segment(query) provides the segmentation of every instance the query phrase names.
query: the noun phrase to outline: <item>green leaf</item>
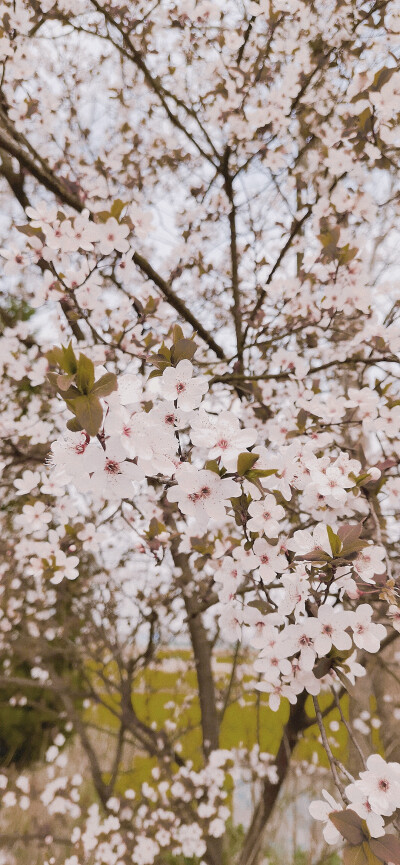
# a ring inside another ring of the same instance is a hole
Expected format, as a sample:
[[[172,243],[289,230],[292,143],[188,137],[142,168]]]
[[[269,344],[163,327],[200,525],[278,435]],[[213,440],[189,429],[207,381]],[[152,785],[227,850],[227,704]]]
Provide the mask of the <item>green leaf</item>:
[[[94,365],[90,359],[81,353],[78,361],[76,377],[76,381],[78,388],[82,394],[89,394],[91,391],[95,380]]]
[[[395,70],[396,67],[384,67],[377,72],[376,71],[371,89],[373,91],[379,91],[390,79]]]
[[[60,363],[61,368],[67,373],[74,375],[77,371],[77,362],[76,357],[73,350],[71,341],[66,348],[63,345],[62,350],[63,356],[62,363]]]
[[[91,389],[91,393],[96,395],[98,397],[103,397],[107,396],[118,389],[117,376],[113,373],[109,372],[104,374],[101,378],[96,381]]]
[[[46,353],[46,357],[48,361],[51,365],[58,366],[62,367],[64,357],[63,350],[59,347],[54,347]]]
[[[96,436],[101,426],[103,415],[103,410],[98,398],[94,394],[82,395],[72,400],[68,400],[67,404],[70,409],[75,415],[85,431],[91,436]]]
[[[362,820],[357,813],[350,809],[332,812],[329,816],[331,821],[345,839],[349,842],[354,845],[362,844],[366,837],[362,825]]]
[[[149,525],[149,529],[144,533],[148,540],[152,540],[160,534],[166,531],[166,526],[162,523],[154,516],[150,521]]]
[[[219,475],[220,475],[220,471],[218,463],[216,460],[210,460],[205,463],[205,469],[213,472]]]
[[[314,676],[318,679],[322,678],[329,673],[333,665],[333,660],[329,657],[325,657],[319,659],[313,669]]]
[[[56,372],[51,372],[47,374],[47,378],[49,382],[57,391],[60,396],[65,400],[72,399],[79,396],[79,392],[77,388],[73,386],[68,387],[68,389],[64,391],[59,387],[58,380],[60,376]]]
[[[364,844],[359,845],[351,847],[346,847],[342,852],[343,861],[343,865],[370,865],[369,860],[366,853],[364,849]]]
[[[346,246],[341,247],[339,251],[338,260],[340,265],[347,264],[356,256],[359,250],[357,247],[352,247],[348,244],[344,245]]]
[[[344,547],[348,545],[346,544],[351,544],[359,538],[363,528],[362,523],[358,523],[354,525],[346,524],[342,524],[338,530],[338,536],[342,542]]]
[[[172,336],[172,340],[174,345],[181,340],[184,339],[184,334],[182,329],[180,325],[176,323],[173,327]]]
[[[74,380],[74,375],[63,375],[59,374],[56,378],[58,389],[63,393],[67,391]]]
[[[116,219],[118,221],[121,215],[122,211],[125,206],[125,202],[124,202],[120,199],[116,199],[113,203],[110,210],[110,215]]]
[[[246,452],[239,454],[237,461],[237,471],[238,475],[243,476],[250,470],[259,458],[259,454],[251,452],[246,451]]]
[[[82,431],[83,427],[82,426],[79,422],[76,417],[75,417],[68,420],[66,425],[69,430],[73,432],[77,432]]]
[[[192,359],[198,347],[194,341],[190,339],[182,338],[175,343],[171,350],[171,360],[173,364],[176,364],[183,359]]]
[[[332,552],[332,556],[334,557],[339,555],[342,549],[342,543],[338,535],[334,533],[330,526],[327,526],[327,532]]]
[[[369,843],[372,851],[375,855],[384,861],[389,861],[395,865],[400,865],[400,842],[396,836],[391,834],[378,838],[371,839]]]
[[[251,469],[247,474],[247,478],[252,479],[257,479],[267,477],[272,475],[277,474],[277,469],[273,469],[267,470],[259,469]]]
[[[303,409],[300,409],[297,416],[296,423],[297,426],[300,431],[304,431],[305,428],[308,415],[308,412]]]

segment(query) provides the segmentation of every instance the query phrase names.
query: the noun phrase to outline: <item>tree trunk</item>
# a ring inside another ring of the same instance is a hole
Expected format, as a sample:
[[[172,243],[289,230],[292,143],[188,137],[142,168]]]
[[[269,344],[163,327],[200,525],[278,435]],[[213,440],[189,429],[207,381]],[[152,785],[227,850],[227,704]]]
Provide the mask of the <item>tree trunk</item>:
[[[278,780],[276,784],[272,784],[268,778],[264,779],[262,793],[254,812],[253,818],[245,839],[238,865],[256,865],[261,852],[265,828],[270,817],[290,764],[291,756],[301,732],[307,724],[307,719],[304,709],[308,694],[304,691],[298,698],[296,705],[291,706],[289,719],[284,729],[281,741],[274,764],[278,775]]]

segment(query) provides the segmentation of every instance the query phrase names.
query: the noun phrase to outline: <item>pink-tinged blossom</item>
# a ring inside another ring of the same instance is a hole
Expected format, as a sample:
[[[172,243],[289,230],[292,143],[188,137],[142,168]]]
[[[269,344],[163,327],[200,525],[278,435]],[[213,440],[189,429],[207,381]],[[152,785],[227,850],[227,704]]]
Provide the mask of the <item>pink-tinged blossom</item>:
[[[160,849],[158,844],[149,837],[140,836],[135,839],[137,840],[133,849],[132,858],[136,865],[152,865]]]
[[[280,704],[282,699],[288,699],[290,703],[294,705],[296,703],[297,699],[295,692],[290,685],[279,682],[270,682],[263,680],[255,684],[256,689],[262,692],[269,694],[269,700],[268,704],[270,709],[275,712],[279,710]]]
[[[258,560],[258,568],[257,572],[262,580],[267,585],[273,582],[278,572],[282,573],[287,567],[288,562],[285,556],[281,554],[279,546],[274,547],[263,538],[257,538],[254,543],[253,548],[254,553]]]
[[[332,557],[332,551],[326,527],[325,525],[319,524],[313,529],[312,533],[307,530],[299,530],[295,531],[292,539],[288,540],[286,544],[288,549],[293,551],[298,555],[305,555],[315,549],[320,550]]]
[[[95,470],[98,465],[98,449],[96,444],[88,438],[84,432],[66,434],[63,438],[53,442],[51,449],[51,463],[59,469],[63,469],[70,479],[75,479]]]
[[[176,367],[167,367],[164,371],[160,383],[161,392],[163,397],[168,400],[176,401],[178,408],[186,411],[190,411],[198,407],[201,403],[202,397],[208,390],[208,384],[205,376],[199,376],[193,377],[193,366],[187,358],[179,362]]]
[[[40,481],[40,472],[33,472],[29,470],[25,470],[20,478],[15,479],[14,484],[17,490],[16,495],[24,495],[28,493],[36,487]]]
[[[79,558],[76,556],[68,556],[61,550],[57,550],[55,554],[55,572],[49,581],[53,584],[60,584],[64,578],[71,580],[75,580],[78,576],[79,573],[77,567],[79,563]]]
[[[328,654],[333,646],[340,651],[346,651],[350,649],[352,645],[352,641],[350,636],[345,629],[351,626],[352,614],[346,611],[333,609],[330,605],[326,604],[319,607],[318,614],[318,621],[320,628],[320,634],[314,639],[314,646],[319,657],[324,656]]]
[[[291,665],[287,658],[282,658],[282,654],[279,650],[281,642],[279,639],[279,631],[276,634],[276,643],[267,648],[263,649],[260,654],[258,659],[254,663],[254,669],[259,673],[263,673],[263,681],[271,683],[276,683],[280,681],[282,675],[290,675],[292,671]],[[273,634],[269,631],[270,641]]]
[[[5,260],[2,266],[2,270],[5,275],[11,275],[18,274],[27,262],[27,256],[21,249],[11,244],[8,249],[0,249],[0,256]]]
[[[250,644],[255,648],[265,649],[268,644],[272,648],[276,643],[279,632],[275,626],[277,624],[282,624],[282,618],[279,614],[275,613],[264,615],[255,607],[245,606],[243,613],[244,621],[252,630],[252,634],[249,639]]]
[[[324,800],[319,800],[311,802],[309,806],[309,812],[314,819],[324,822],[323,835],[326,842],[331,845],[337,844],[342,840],[342,836],[331,821],[329,816],[333,812],[341,812],[343,807],[323,788],[322,793]]]
[[[179,462],[177,438],[175,436],[175,428],[176,412],[172,404],[164,403],[164,412],[161,405],[147,413],[143,411],[136,411],[131,414],[121,410],[118,416],[111,415],[105,427],[114,435],[119,434],[121,443],[127,454],[131,458],[138,457],[138,465],[145,474],[150,476],[161,473],[170,477],[174,472]]]
[[[392,762],[387,763],[379,754],[373,754],[368,757],[366,765],[368,769],[360,773],[360,780],[357,786],[367,797],[374,812],[386,816],[391,816],[396,809],[400,807],[400,764]]]
[[[90,478],[90,489],[107,500],[112,500],[126,498],[131,499],[133,495],[133,481],[137,482],[144,480],[144,475],[137,465],[127,460],[125,452],[119,440],[109,440],[106,444],[106,450],[99,452],[96,467]]]
[[[235,560],[230,557],[227,557],[223,559],[221,567],[214,572],[214,581],[222,586],[218,588],[218,596],[221,602],[225,603],[228,602],[234,598],[237,590],[244,578],[243,570],[242,569]]]
[[[300,651],[300,663],[303,670],[312,670],[316,657],[315,641],[320,633],[320,627],[317,619],[313,618],[305,618],[295,624],[290,624],[285,628],[280,649],[284,657],[296,654]]]
[[[247,523],[247,531],[263,533],[268,537],[273,538],[279,534],[280,529],[278,521],[284,517],[285,513],[284,509],[281,505],[277,505],[275,497],[268,493],[263,500],[251,502],[248,508],[250,518]]]
[[[202,835],[201,827],[196,822],[189,825],[182,825],[175,830],[174,836],[179,844],[180,844],[183,856],[190,858],[195,856],[202,857],[206,851],[206,845]]]
[[[385,833],[384,821],[380,813],[375,813],[368,797],[364,791],[362,781],[357,781],[348,785],[345,790],[346,795],[349,800],[349,807],[359,815],[361,819],[366,821],[368,829],[372,837],[382,837]]]
[[[219,617],[219,624],[222,636],[231,643],[241,639],[242,626],[243,622],[243,610],[238,602],[233,601],[224,606]]]
[[[129,244],[126,239],[129,232],[129,226],[123,223],[121,224],[112,216],[106,223],[100,224],[96,224],[96,233],[95,238],[97,242],[97,250],[103,255],[108,255],[115,250],[123,253],[127,252],[129,248]]]
[[[353,567],[356,572],[363,581],[371,583],[374,582],[374,574],[382,574],[386,572],[385,551],[383,547],[374,545],[368,545],[357,554],[357,556],[353,562]]]
[[[353,631],[353,640],[356,646],[369,652],[374,653],[379,651],[381,641],[386,637],[386,629],[382,624],[373,622],[372,619],[373,612],[372,607],[368,604],[362,604],[357,607],[355,612],[351,613],[350,625]]]
[[[23,529],[26,533],[43,532],[52,518],[51,513],[49,513],[43,501],[36,501],[33,505],[25,504],[22,509],[22,513],[16,516],[14,521],[17,528]]]
[[[248,572],[253,570],[259,565],[259,561],[257,557],[254,553],[252,548],[246,549],[244,544],[234,547],[232,554],[233,558],[238,561],[245,572]]]
[[[191,422],[191,440],[194,445],[209,448],[208,459],[220,458],[223,465],[230,471],[236,469],[237,459],[240,453],[255,444],[257,437],[257,431],[250,429],[242,429],[238,418],[231,411],[223,411],[212,425],[209,417],[204,411],[200,410],[199,414],[194,416]]]
[[[240,495],[240,485],[230,479],[222,479],[214,472],[207,470],[199,470],[187,463],[181,465],[175,475],[177,484],[169,489],[167,495],[168,501],[177,502],[182,513],[194,517],[199,525],[205,528],[211,518],[222,521],[226,516],[226,506],[230,497],[236,497]]]
[[[400,632],[400,608],[394,604],[390,604],[388,610],[388,615],[391,621],[392,626],[396,631]]]
[[[305,613],[305,600],[309,597],[310,589],[309,577],[303,566],[297,566],[292,574],[284,574],[281,578],[281,583],[284,589],[284,596],[279,598],[278,607],[278,611],[281,615],[285,616],[294,612],[297,616]]]

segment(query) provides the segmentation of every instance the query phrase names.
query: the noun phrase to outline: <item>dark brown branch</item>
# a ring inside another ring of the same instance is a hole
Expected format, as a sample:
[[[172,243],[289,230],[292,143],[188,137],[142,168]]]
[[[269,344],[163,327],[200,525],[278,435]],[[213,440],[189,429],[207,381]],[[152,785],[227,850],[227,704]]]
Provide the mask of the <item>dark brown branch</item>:
[[[238,362],[241,370],[243,367],[243,349],[242,316],[240,306],[240,294],[238,264],[237,233],[237,220],[232,179],[230,175],[228,162],[230,152],[227,147],[224,160],[224,183],[226,194],[228,198],[230,206],[229,216],[230,238],[231,275],[232,293],[233,298],[231,309],[235,330]]]

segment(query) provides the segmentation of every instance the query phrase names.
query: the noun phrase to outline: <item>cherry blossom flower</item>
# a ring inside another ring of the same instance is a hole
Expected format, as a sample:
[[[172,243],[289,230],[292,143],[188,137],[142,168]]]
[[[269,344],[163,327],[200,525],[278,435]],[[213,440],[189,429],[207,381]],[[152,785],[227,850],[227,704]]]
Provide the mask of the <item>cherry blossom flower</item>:
[[[283,572],[287,567],[287,560],[285,556],[281,554],[279,546],[274,547],[263,538],[257,538],[254,543],[253,548],[254,554],[259,561],[259,566],[257,572],[265,584],[268,584],[274,580],[278,572]]]
[[[186,411],[190,411],[196,408],[200,405],[202,397],[208,389],[208,384],[205,376],[198,376],[193,379],[193,366],[189,360],[184,359],[177,364],[176,368],[168,367],[164,370],[161,380],[162,394],[165,399],[176,401],[178,408]]]
[[[362,781],[356,781],[350,784],[344,789],[349,802],[349,807],[359,815],[362,819],[366,821],[368,829],[372,837],[382,837],[385,833],[384,821],[380,813],[376,813],[373,809],[368,797],[364,791]]]
[[[375,813],[389,816],[393,814],[396,808],[400,807],[400,765],[397,763],[387,763],[379,754],[371,754],[367,760],[367,770],[360,773],[360,779],[356,787],[360,790],[367,796],[372,809]]]
[[[315,549],[319,549],[331,556],[332,551],[326,527],[325,525],[319,524],[313,530],[312,534],[307,530],[299,530],[295,531],[292,539],[287,542],[287,548],[301,555],[305,555]]]
[[[25,470],[20,478],[15,479],[14,485],[17,489],[16,495],[24,495],[30,492],[37,486],[40,481],[41,476],[39,472],[33,472],[29,470]]]
[[[322,793],[324,800],[319,800],[311,802],[309,806],[309,812],[313,818],[324,822],[323,835],[327,843],[331,845],[338,844],[341,840],[341,836],[338,830],[330,820],[330,814],[333,812],[338,812],[342,811],[341,805],[323,788]]]
[[[277,505],[275,497],[268,493],[262,501],[251,502],[248,509],[251,519],[248,520],[247,527],[249,531],[263,533],[272,538],[277,536],[279,532],[279,525],[278,521],[284,517],[285,513],[284,509],[281,505]]]
[[[241,639],[241,633],[243,621],[243,614],[241,606],[238,602],[233,601],[228,604],[225,604],[219,617],[219,624],[223,637],[230,642],[235,642]]]
[[[81,432],[74,434],[66,434],[63,438],[53,442],[51,449],[51,458],[53,465],[60,469],[63,469],[70,479],[72,478],[76,479],[87,473],[94,471],[98,464],[98,457],[99,451],[94,442],[90,441],[87,435]]]
[[[280,647],[284,657],[300,652],[300,663],[303,670],[312,670],[316,657],[315,640],[320,634],[320,627],[316,618],[305,618],[295,624],[291,624],[287,626],[283,633],[283,639]]]
[[[51,513],[47,512],[46,505],[41,501],[36,501],[33,505],[25,504],[22,509],[22,513],[15,517],[15,523],[16,527],[23,528],[25,532],[30,533],[43,531],[52,518]]]
[[[326,604],[318,608],[318,621],[321,629],[320,634],[314,639],[314,645],[318,656],[324,656],[331,650],[332,645],[339,650],[347,651],[352,645],[352,639],[345,629],[351,626],[352,622],[352,614],[343,610],[336,610]]]
[[[79,562],[79,558],[76,556],[68,556],[61,550],[57,550],[55,556],[55,572],[49,581],[53,584],[58,584],[62,581],[64,577],[69,580],[75,580],[78,576],[77,566]]]
[[[357,607],[356,611],[351,614],[350,624],[353,631],[353,640],[356,646],[369,652],[374,653],[379,651],[381,641],[386,637],[386,629],[382,624],[373,622],[372,619],[373,612],[372,607],[368,604],[362,604]]]
[[[224,411],[218,416],[215,424],[211,425],[209,417],[203,410],[191,420],[191,441],[195,445],[209,448],[208,459],[215,459],[220,457],[223,464],[228,470],[235,470],[239,454],[256,443],[257,436],[257,430],[241,429],[239,420],[232,412]]]
[[[206,527],[210,518],[222,520],[226,517],[225,507],[229,497],[240,495],[240,486],[234,481],[230,479],[221,479],[216,473],[206,470],[199,470],[185,462],[177,471],[175,476],[178,483],[169,489],[167,495],[168,501],[177,502],[182,513],[195,517],[198,524],[202,527]]]
[[[382,547],[374,545],[370,545],[359,552],[353,563],[353,567],[356,572],[364,582],[374,582],[374,574],[382,574],[386,572],[385,551]]]
[[[278,608],[278,612],[284,616],[294,612],[298,615],[304,614],[305,608],[305,602],[309,595],[309,576],[303,567],[297,566],[292,574],[284,574],[281,578],[281,583],[284,589],[284,595],[279,599]]]
[[[295,692],[291,686],[282,682],[270,682],[263,680],[255,684],[256,689],[265,693],[269,693],[269,699],[268,704],[270,709],[275,712],[279,710],[281,700],[284,698],[288,699],[291,704],[295,704],[297,698]]]
[[[392,626],[396,631],[400,632],[400,608],[394,604],[390,604],[388,610],[388,616],[390,617]]]
[[[141,481],[145,477],[137,465],[127,460],[125,452],[119,440],[114,440],[110,439],[107,443],[105,451],[100,454],[97,460],[95,469],[91,475],[90,482],[90,489],[105,498],[110,500],[125,498],[132,498],[133,494],[133,490],[132,481]]]
[[[129,244],[126,238],[129,233],[129,226],[123,223],[119,224],[113,216],[102,224],[96,223],[96,234],[95,238],[97,242],[97,248],[102,255],[109,255],[112,251],[116,250],[123,253],[127,252],[129,248]]]

